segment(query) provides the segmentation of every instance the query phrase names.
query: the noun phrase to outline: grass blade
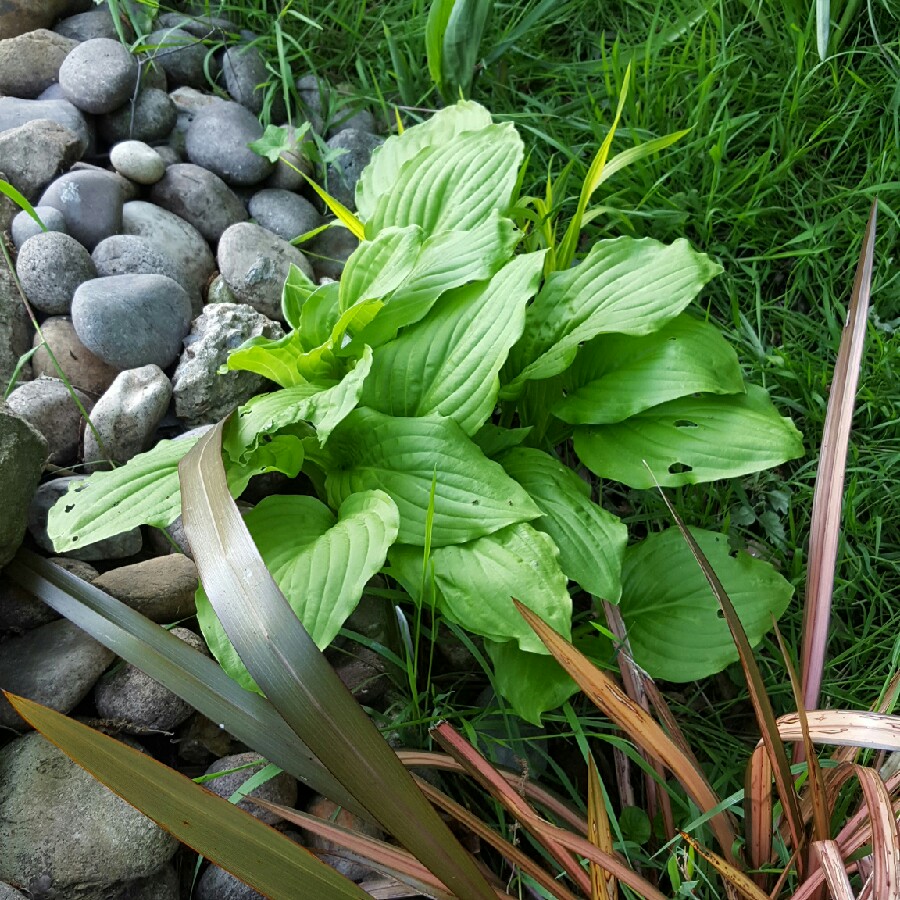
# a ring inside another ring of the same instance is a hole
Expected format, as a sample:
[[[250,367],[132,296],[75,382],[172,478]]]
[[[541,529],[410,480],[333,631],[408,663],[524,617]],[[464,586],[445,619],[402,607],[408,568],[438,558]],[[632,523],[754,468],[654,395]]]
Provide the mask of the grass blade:
[[[394,753],[322,655],[289,606],[265,566],[230,495],[221,458],[222,422],[202,437],[179,464],[183,522],[206,593],[227,634],[255,681],[292,729],[373,818],[428,867],[451,891],[473,900],[495,896],[478,869],[424,797]]]
[[[704,814],[720,804],[719,800],[702,773],[662,729],[651,716],[629,698],[615,681],[598,669],[572,645],[545,623],[528,608],[514,600],[516,607],[558,662],[579,685],[588,698],[642,749],[670,769]],[[724,812],[715,815],[710,821],[710,825],[724,853],[730,856],[737,836],[732,819]]]
[[[360,814],[367,814],[291,731],[281,717],[263,697],[242,689],[225,674],[217,663],[115,598],[28,550],[20,549],[16,557],[4,570],[4,574],[128,662],[136,666],[259,753],[310,787]]]
[[[723,878],[730,885],[743,896],[755,900],[769,900],[768,895],[763,891],[742,871],[721,857],[705,848],[698,842],[685,832],[681,832],[681,837],[695,850],[697,854],[708,862]]]
[[[816,35],[817,49],[820,60],[824,61],[828,54],[828,48],[830,29],[830,0],[816,0]]]
[[[26,699],[5,694],[18,713],[83,768],[170,833],[272,900],[291,900],[310,893],[323,900],[364,900],[368,896],[354,884],[285,836],[239,808],[144,754],[63,715]]]
[[[841,520],[843,490],[850,430],[866,330],[873,268],[874,246],[877,227],[877,199],[872,205],[861,250],[846,323],[844,327],[830,393],[822,439],[820,459],[816,479],[810,528],[810,544],[803,628],[802,675],[804,703],[807,709],[815,709],[818,705],[823,672]]]

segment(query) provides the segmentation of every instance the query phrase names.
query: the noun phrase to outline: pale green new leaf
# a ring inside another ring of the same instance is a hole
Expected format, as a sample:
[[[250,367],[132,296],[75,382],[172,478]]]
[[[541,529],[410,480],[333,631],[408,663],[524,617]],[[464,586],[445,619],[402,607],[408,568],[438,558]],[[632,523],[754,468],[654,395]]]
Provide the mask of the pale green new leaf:
[[[533,519],[541,512],[523,489],[496,463],[487,459],[454,421],[440,417],[394,418],[360,406],[342,421],[332,434],[328,447],[333,467],[327,474],[326,485],[329,504],[334,508],[356,491],[383,490],[392,497],[400,512],[399,541],[424,547],[432,487],[434,482],[433,522],[431,529],[432,547],[468,541],[517,522]]]
[[[559,552],[551,538],[526,523],[519,523],[467,543],[440,547],[432,551],[429,561],[439,593],[439,605],[444,615],[471,632],[499,641],[516,640],[521,649],[540,654],[548,653],[543,643],[517,612],[512,602],[513,597],[531,609],[556,630],[567,637],[571,634],[572,601],[567,589],[567,580],[558,563]]]
[[[340,281],[339,305],[341,312],[364,300],[384,298],[402,284],[411,273],[421,250],[425,237],[424,232],[416,224],[403,228],[385,228],[372,240],[363,241],[347,260]]]
[[[675,527],[662,533],[653,535],[627,551],[623,568],[623,594],[619,605],[635,661],[653,677],[678,682],[692,681],[717,673],[739,657],[727,623],[719,614],[719,605],[684,539]],[[780,617],[794,592],[792,586],[768,564],[742,551],[732,557],[727,536],[693,528],[691,532],[721,581],[737,612],[751,645],[755,646],[772,626],[772,616]]]
[[[357,340],[376,347],[393,338],[401,327],[415,323],[424,317],[443,293],[468,283],[491,278],[510,258],[521,235],[512,222],[495,211],[486,220],[470,230],[455,230],[433,235],[426,240],[413,270],[406,281],[393,293],[376,319],[359,334]]]
[[[178,478],[178,463],[197,441],[200,434],[176,440],[162,440],[152,450],[135,456],[125,464],[110,471],[97,472],[85,481],[73,483],[69,490],[50,510],[48,518],[48,535],[58,553],[69,552],[144,524],[166,527],[180,515],[180,498]]]
[[[494,668],[493,683],[498,693],[510,703],[518,716],[538,726],[542,726],[542,715],[559,706],[580,690],[576,683],[551,655],[539,654],[522,650],[516,641],[498,642],[485,639],[484,646]]]
[[[436,413],[456,420],[467,434],[475,433],[493,412],[499,390],[498,374],[510,348],[521,335],[527,302],[536,293],[541,279],[544,251],[517,256],[488,282],[481,282],[458,288],[442,300],[427,317],[404,331],[399,337],[376,351],[371,375],[363,391],[362,403],[381,412],[396,416],[422,416]]]
[[[520,447],[510,450],[499,459],[507,473],[524,488],[541,509],[543,515],[530,524],[550,535],[560,551],[560,565],[565,574],[591,595],[616,603],[621,595],[621,566],[627,540],[627,528],[623,522],[591,500],[589,486],[573,471],[541,450]]]
[[[227,370],[242,370],[254,372],[286,388],[314,383],[319,388],[332,386],[341,378],[341,368],[330,339],[312,349],[305,348],[301,330],[297,330],[276,341],[258,337],[247,342],[228,357]],[[307,303],[304,310],[316,300],[314,296]]]
[[[603,424],[617,422],[662,403],[696,393],[725,394],[743,393],[744,385],[736,353],[715,327],[682,314],[658,331],[644,336],[602,334],[583,347],[565,374],[566,399],[553,408],[553,414],[569,424]]]
[[[525,331],[521,340],[513,349],[503,379],[507,384],[500,397],[515,397],[526,380],[544,379],[564,371],[573,361],[580,344],[606,333],[644,335],[656,331],[680,313],[721,268],[703,254],[698,253],[682,238],[669,246],[648,238],[621,237],[596,243],[582,263],[571,269],[552,273],[527,313]]]
[[[334,387],[322,389],[314,385],[304,384],[255,397],[239,408],[234,416],[226,425],[223,447],[234,461],[243,460],[272,434],[299,422],[308,421],[315,427],[320,445],[324,445],[335,426],[347,416],[357,404],[366,378],[370,370],[373,358],[371,348],[366,347],[362,357],[351,371]]]
[[[305,351],[312,351],[326,343],[329,339],[341,316],[339,301],[341,285],[337,282],[330,282],[318,287],[309,297],[303,307],[295,339]]]
[[[500,125],[490,125],[480,130],[457,135],[447,143],[430,145],[403,165],[392,190],[381,196],[366,224],[366,235],[371,238],[387,226],[420,225],[428,235],[444,231],[470,229],[487,220],[494,210],[505,213],[510,205],[524,153],[522,141],[511,122]]]
[[[300,320],[301,311],[306,301],[315,291],[317,286],[297,265],[291,264],[282,291],[281,307],[283,316],[291,328],[298,328]]]
[[[310,496],[272,496],[264,499],[243,518],[270,573],[309,634],[321,650],[329,645],[358,603],[366,583],[383,565],[389,548],[397,536],[399,514],[393,501],[382,491],[352,494],[340,507],[337,519],[325,505]],[[201,587],[196,594],[198,620],[207,643],[216,658],[228,674],[248,690],[259,690],[228,638]]]
[[[665,403],[615,424],[577,427],[574,433],[574,447],[582,462],[597,475],[624,483],[635,488],[653,488],[655,478],[661,486],[677,486],[739,476],[778,465],[803,454],[802,437],[792,422],[778,413],[765,390],[757,386],[748,386],[746,393],[740,395],[687,397]]]
[[[472,101],[464,101],[440,110],[423,123],[408,128],[401,134],[389,137],[381,146],[375,149],[368,165],[361,174],[356,186],[356,204],[359,217],[364,221],[371,217],[379,200],[396,189],[402,168],[406,162],[428,147],[448,145],[458,134],[482,129],[492,124],[490,113],[482,106]]]

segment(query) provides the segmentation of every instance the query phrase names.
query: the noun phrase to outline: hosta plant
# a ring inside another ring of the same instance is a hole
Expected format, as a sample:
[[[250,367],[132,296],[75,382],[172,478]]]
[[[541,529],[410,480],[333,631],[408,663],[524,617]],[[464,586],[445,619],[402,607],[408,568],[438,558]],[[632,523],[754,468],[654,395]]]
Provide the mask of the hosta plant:
[[[230,490],[236,498],[254,474],[274,470],[307,477],[314,494],[267,497],[247,515],[246,525],[273,576],[318,647],[328,646],[357,604],[369,578],[383,571],[417,603],[482,637],[495,667],[497,684],[520,714],[534,722],[577,689],[512,605],[514,596],[567,638],[572,636],[573,596],[580,592],[619,605],[635,658],[648,673],[672,680],[690,680],[716,671],[737,658],[729,631],[680,537],[660,532],[627,549],[627,527],[603,506],[602,478],[639,488],[685,485],[744,475],[800,455],[800,436],[760,387],[744,383],[734,350],[691,304],[721,268],[682,239],[670,244],[627,237],[600,240],[576,253],[591,194],[607,174],[640,155],[633,147],[607,161],[612,131],[590,169],[574,218],[558,242],[552,184],[543,202],[518,195],[525,149],[512,123],[496,123],[478,103],[461,102],[389,139],[373,155],[356,188],[357,214],[338,207],[339,219],[362,239],[338,283],[314,284],[294,268],[283,290],[283,314],[291,329],[282,340],[254,339],[231,354],[227,369],[258,372],[279,386],[239,407],[224,425],[222,451]],[[49,530],[58,552],[73,549],[142,523],[167,527],[180,512],[177,465],[196,440],[166,441],[114,471],[95,474],[63,498],[50,514]],[[724,536],[699,531],[694,534],[733,598],[751,643],[757,643],[789,601],[791,588],[767,563],[731,552]],[[200,625],[217,660],[244,687],[256,687],[201,590],[197,595]],[[672,142],[677,134],[646,145],[646,153]],[[597,655],[605,638],[588,640]]]

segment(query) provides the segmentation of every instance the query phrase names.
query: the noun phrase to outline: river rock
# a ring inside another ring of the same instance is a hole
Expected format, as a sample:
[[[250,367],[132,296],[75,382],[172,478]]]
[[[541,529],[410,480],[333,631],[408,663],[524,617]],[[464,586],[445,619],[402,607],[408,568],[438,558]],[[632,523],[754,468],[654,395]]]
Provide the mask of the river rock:
[[[63,213],[69,234],[82,243],[87,250],[92,251],[101,240],[122,231],[124,195],[118,181],[107,172],[96,169],[70,172],[56,179],[46,190],[40,199],[40,205],[53,206]]]
[[[43,468],[48,456],[48,445],[42,434],[25,420],[17,415],[4,403],[0,402],[0,469],[3,473],[0,483],[0,507],[3,511],[0,521],[0,569],[13,558],[24,537],[30,503],[39,483]]]
[[[191,705],[132,664],[126,664],[104,675],[95,687],[94,700],[98,713],[104,718],[122,723],[124,731],[135,734],[148,732],[170,732],[189,717],[194,710]],[[202,638],[185,628],[175,627],[170,632],[204,655],[209,655]]]
[[[215,865],[211,864],[205,868],[197,883],[194,895],[195,900],[265,900],[265,897],[227,871]]]
[[[239,303],[238,299],[231,290],[224,278],[218,273],[209,285],[207,299],[207,304],[226,303]]]
[[[166,92],[157,88],[145,87],[140,90],[134,103],[128,102],[118,109],[99,118],[99,131],[104,140],[111,144],[127,140],[140,140],[151,144],[166,140],[175,127],[177,120],[177,112],[174,104]]]
[[[196,614],[194,597],[198,584],[198,573],[194,562],[184,554],[172,553],[165,556],[158,556],[138,563],[109,570],[95,579],[95,585],[153,621],[164,624],[187,618]]]
[[[212,105],[200,112],[189,126],[186,137],[186,151],[191,162],[215,173],[230,185],[248,186],[260,183],[273,171],[274,165],[268,159],[255,153],[247,144],[262,137],[263,130],[258,120],[248,109],[235,102],[225,102]]]
[[[8,578],[0,579],[0,632],[24,633],[60,618],[59,614],[44,602]],[[83,561],[52,557],[48,561],[70,572],[82,580],[91,583],[98,573],[91,565]]]
[[[164,69],[169,80],[175,84],[188,86],[198,89],[208,89],[209,85],[205,71],[205,61],[212,48],[207,46],[203,41],[180,27],[156,29],[144,41],[144,45],[155,48],[149,54],[153,61]],[[219,70],[219,63],[211,58],[210,63],[210,74],[213,78],[217,77]]]
[[[102,277],[85,282],[77,289],[72,305],[72,321],[80,340],[100,359],[121,370],[152,364],[165,368],[177,358],[183,339],[189,331],[192,313],[190,297],[177,282],[165,276],[135,274]]]
[[[151,203],[140,201],[133,201],[125,205],[123,215],[123,233],[142,237],[163,256],[171,260],[179,273],[178,282],[183,285],[190,295],[193,315],[197,315],[201,310],[206,284],[216,269],[215,260],[206,241],[194,227],[178,216]]]
[[[135,235],[126,234],[112,236],[99,243],[91,255],[98,276],[105,276],[135,274],[154,274],[167,276],[180,284],[187,290],[191,287],[190,281],[172,260],[157,249],[145,238]]]
[[[195,227],[205,239],[213,243],[217,242],[225,230],[232,225],[247,220],[248,214],[244,204],[222,179],[209,170],[193,164],[178,164],[167,167],[161,179],[153,186],[149,198],[158,205],[181,217]]]
[[[41,549],[51,554],[56,552],[47,532],[47,521],[49,512],[59,499],[65,495],[71,486],[85,480],[84,476],[68,476],[45,482],[35,492],[28,510],[27,530]],[[139,526],[130,530],[65,553],[67,557],[88,561],[119,559],[130,557],[140,552],[142,545],[142,536]]]
[[[348,128],[337,133],[326,142],[329,149],[333,151],[340,150],[344,152],[326,166],[326,176],[327,188],[330,194],[350,209],[355,209],[355,187],[360,174],[370,161],[373,150],[384,142],[381,138],[369,133]]]
[[[203,4],[194,3],[191,10],[191,3],[181,5],[189,8],[189,12],[165,12],[160,15],[157,22],[159,28],[180,28],[198,38],[223,42],[233,38],[239,29],[231,20],[224,16],[207,14],[202,12]]]
[[[96,276],[96,269],[89,253],[76,239],[65,233],[57,231],[48,231],[36,235],[25,242],[20,249],[16,263],[16,271],[29,302],[39,310],[50,315],[64,315],[69,312],[75,292],[79,285]]]
[[[44,29],[38,29],[14,38],[0,41],[0,93],[28,99],[36,98],[42,91],[58,80],[59,69],[66,57],[78,44],[74,41]]]
[[[31,237],[41,234],[44,230],[27,211],[23,210],[12,220],[11,235],[16,248],[20,249],[25,242]],[[66,233],[65,219],[60,211],[50,206],[34,208],[47,231]]]
[[[146,878],[119,884],[109,893],[104,893],[103,900],[180,900],[181,895],[178,876],[177,872],[171,864],[167,864],[157,872]]]
[[[52,317],[45,320],[41,327],[41,333],[65,376],[73,386],[94,398],[99,397],[110,385],[118,373],[117,369],[109,366],[89,351],[79,339],[70,318],[66,317]],[[35,376],[61,377],[39,335],[35,333],[34,340],[35,351],[32,361]]]
[[[157,365],[149,365],[121,372],[93,409],[90,419],[102,443],[101,447],[93,430],[85,429],[83,458],[87,471],[109,468],[108,460],[120,465],[149,448],[157,427],[167,410],[172,393],[171,382]]]
[[[208,790],[226,799],[239,789],[253,775],[266,763],[258,753],[248,752],[225,757],[215,762],[207,769],[205,774],[209,775],[244,766],[248,767],[205,782],[203,786]],[[248,795],[286,806],[292,806],[296,803],[298,795],[297,780],[285,772],[281,772],[252,791]],[[237,805],[270,826],[283,821],[281,816],[255,805],[243,798]]]
[[[28,199],[34,203],[50,182],[79,159],[83,150],[83,141],[73,130],[50,119],[39,118],[5,131],[0,131],[0,159],[5,178]],[[0,98],[0,108],[6,100],[16,98]]]
[[[289,241],[300,235],[313,230],[321,224],[321,217],[313,205],[306,199],[291,191],[275,189],[265,189],[256,193],[251,199],[248,207],[250,214],[258,224],[285,240]]]
[[[12,38],[37,29],[49,28],[58,17],[66,12],[69,6],[68,0],[41,0],[37,2],[33,0],[5,0],[0,7],[0,38]]]
[[[4,882],[0,882],[0,900],[31,900],[25,895],[10,885]]]
[[[54,32],[62,36],[81,42],[99,38],[117,39],[117,33],[110,7],[105,5],[61,19],[53,28]]]
[[[0,384],[8,385],[15,372],[19,381],[28,380],[31,376],[32,366],[29,361],[19,368],[21,359],[31,345],[33,330],[27,311],[21,300],[14,274],[7,266],[0,266]]]
[[[123,105],[135,91],[138,75],[137,62],[130,52],[117,40],[106,38],[96,38],[81,43],[67,55],[59,71],[59,83],[67,99],[80,110],[93,114],[109,113]]]
[[[61,466],[68,466],[76,461],[84,423],[81,414],[67,386],[59,379],[42,377],[20,385],[9,395],[7,402],[10,409],[27,421],[43,435],[48,444],[49,462]],[[90,413],[94,402],[77,388],[71,388],[86,412]]]
[[[336,280],[340,279],[346,261],[359,245],[358,239],[348,230],[342,226],[335,225],[320,233],[311,243],[311,258],[313,262],[316,277],[320,279],[325,278]]]
[[[93,141],[92,132],[85,117],[78,109],[65,99],[45,100],[41,99],[31,100],[12,97],[0,97],[0,133],[40,120],[50,120],[76,134],[77,140],[75,153],[78,159],[91,148]],[[9,175],[8,150],[0,144],[0,157],[3,161],[4,169]],[[28,149],[36,150],[33,143]]]
[[[313,278],[312,267],[302,253],[286,241],[261,226],[251,223],[239,223],[226,230],[220,239],[217,254],[220,272],[237,298],[271,319],[282,319],[281,296],[283,285],[292,264],[297,265],[308,277]]]
[[[112,886],[154,875],[170,860],[178,847],[178,841],[116,795],[36,732],[19,737],[0,752],[0,844],[5,848],[0,858],[0,879],[26,887],[32,897],[53,897],[83,900],[106,900],[111,895],[119,897]]]
[[[328,83],[311,73],[299,78],[296,83],[298,95],[302,109],[313,130],[319,134],[323,133],[325,120],[328,114],[330,102],[330,89]]]
[[[249,109],[257,116],[262,112],[265,96],[265,84],[271,78],[264,60],[256,47],[252,45],[237,45],[226,48],[222,58],[222,68],[228,92],[234,101]],[[272,114],[276,121],[280,116]],[[281,113],[285,112],[282,104]]]
[[[3,652],[0,656],[0,685],[3,689],[40,703],[60,712],[67,713],[85,697],[114,656],[112,652],[69,621],[61,618],[3,643]],[[29,727],[18,715],[5,698],[0,698],[0,725],[25,731]]]
[[[246,371],[232,371],[218,375],[219,369],[225,364],[229,353],[250,338],[262,336],[272,339],[279,339],[284,333],[280,325],[245,304],[218,303],[207,306],[192,325],[191,332],[184,342],[185,348],[172,380],[176,415],[191,427],[219,421],[236,407],[264,389],[268,383],[262,376]]]
[[[110,162],[118,173],[134,182],[144,185],[152,185],[159,181],[166,172],[166,166],[163,160],[155,150],[146,143],[138,140],[128,140],[115,144],[110,151]]]

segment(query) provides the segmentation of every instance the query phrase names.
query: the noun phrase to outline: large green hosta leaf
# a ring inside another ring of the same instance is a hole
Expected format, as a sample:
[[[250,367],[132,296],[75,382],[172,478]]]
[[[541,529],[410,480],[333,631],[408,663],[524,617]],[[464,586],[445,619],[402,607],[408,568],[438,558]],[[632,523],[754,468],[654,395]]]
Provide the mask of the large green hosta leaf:
[[[386,301],[384,307],[374,321],[357,335],[357,340],[376,347],[393,338],[401,327],[417,322],[427,314],[441,294],[470,282],[486,280],[495,274],[510,258],[521,235],[510,220],[493,211],[487,219],[472,229],[442,232],[427,238],[410,275]]]
[[[616,424],[578,427],[574,434],[574,447],[584,464],[599,476],[622,482],[636,488],[652,488],[656,479],[661,486],[678,486],[743,475],[778,465],[803,454],[802,437],[791,421],[778,413],[765,390],[757,386],[748,386],[746,394],[725,396],[704,395],[679,399],[645,411]]]
[[[621,237],[596,243],[582,262],[573,268],[552,273],[528,311],[524,335],[511,353],[504,379],[508,384],[501,396],[515,397],[526,380],[548,378],[565,370],[573,361],[580,344],[606,332],[644,336],[660,328],[680,313],[710,279],[721,272],[721,267],[693,249],[683,238],[667,246],[651,239]]]
[[[361,174],[355,189],[357,213],[364,222],[371,217],[379,200],[385,195],[396,190],[400,172],[405,163],[430,146],[449,144],[459,133],[477,131],[491,125],[491,114],[483,107],[473,101],[464,101],[439,111],[425,122],[407,129],[401,134],[389,137],[382,145],[374,150],[369,164]]]
[[[394,418],[363,407],[354,410],[334,431],[327,447],[332,465],[325,481],[330,505],[336,506],[356,491],[383,490],[392,497],[400,512],[399,541],[409,544],[424,546],[434,484],[432,542],[435,547],[468,541],[517,522],[535,518],[541,512],[524,490],[494,462],[487,459],[454,421],[440,417]]]
[[[657,405],[695,393],[735,394],[744,392],[744,386],[736,353],[715,327],[681,314],[658,331],[644,336],[613,334],[599,336],[582,348],[563,378],[568,396],[552,410],[555,416],[571,424],[600,424],[617,422]]]
[[[446,143],[432,143],[402,165],[392,190],[381,195],[365,225],[367,238],[375,237],[384,227],[418,225],[428,234],[456,229],[464,231],[484,222],[494,210],[505,212],[510,206],[524,152],[523,144],[512,123],[490,125],[479,130],[461,133]]]
[[[274,392],[256,396],[240,407],[226,426],[223,446],[233,460],[243,459],[277,431],[303,421],[308,421],[315,427],[320,444],[324,445],[336,425],[346,417],[357,404],[373,358],[371,348],[366,347],[362,357],[348,374],[335,386],[324,390],[310,384],[304,384]]]
[[[569,637],[571,631],[572,602],[566,587],[566,578],[558,564],[558,550],[550,537],[525,523],[519,523],[470,542],[436,549],[430,553],[427,579],[433,578],[436,605],[447,618],[469,631],[499,642],[514,640],[524,650],[538,654],[547,653],[544,645],[518,613],[512,602],[513,597],[532,609],[556,630]],[[416,600],[421,592],[422,552],[420,548],[397,545],[390,552],[390,565],[397,568],[398,579]]]
[[[499,461],[509,475],[523,486],[542,511],[542,516],[532,522],[532,526],[548,533],[560,550],[560,564],[565,574],[594,596],[616,602],[621,594],[621,566],[627,540],[627,527],[616,517],[591,501],[589,487],[576,473],[542,451],[529,448],[515,448],[504,454]]]
[[[309,496],[272,496],[264,499],[243,518],[269,571],[307,631],[321,650],[329,645],[358,603],[366,583],[383,565],[388,549],[396,538],[399,520],[396,504],[381,490],[350,495],[340,508],[337,519],[324,504]],[[218,661],[229,675],[249,691],[258,689],[227,637],[201,586],[196,595],[198,620],[207,643]]]
[[[541,276],[544,252],[519,255],[487,282],[480,282],[457,289],[443,299],[428,316],[376,351],[372,371],[363,391],[362,404],[394,416],[422,416],[436,413],[456,420],[468,435],[476,432],[493,411],[499,389],[498,373],[511,346],[522,333],[527,302],[537,291]]]
[[[673,528],[651,536],[627,551],[623,568],[623,593],[619,604],[635,660],[653,677],[680,682],[692,681],[716,673],[739,658],[727,623],[720,617],[718,603],[687,545],[677,529]],[[771,627],[773,615],[777,618],[783,613],[793,593],[793,587],[767,563],[753,558],[744,551],[732,557],[726,536],[699,529],[690,529],[717,574],[733,603],[751,644],[755,646]]]
[[[405,228],[385,228],[372,240],[362,242],[346,262],[340,281],[340,307],[342,311],[363,300],[371,298],[383,298],[400,286],[410,275],[420,253],[425,236],[421,228],[413,224]]]

